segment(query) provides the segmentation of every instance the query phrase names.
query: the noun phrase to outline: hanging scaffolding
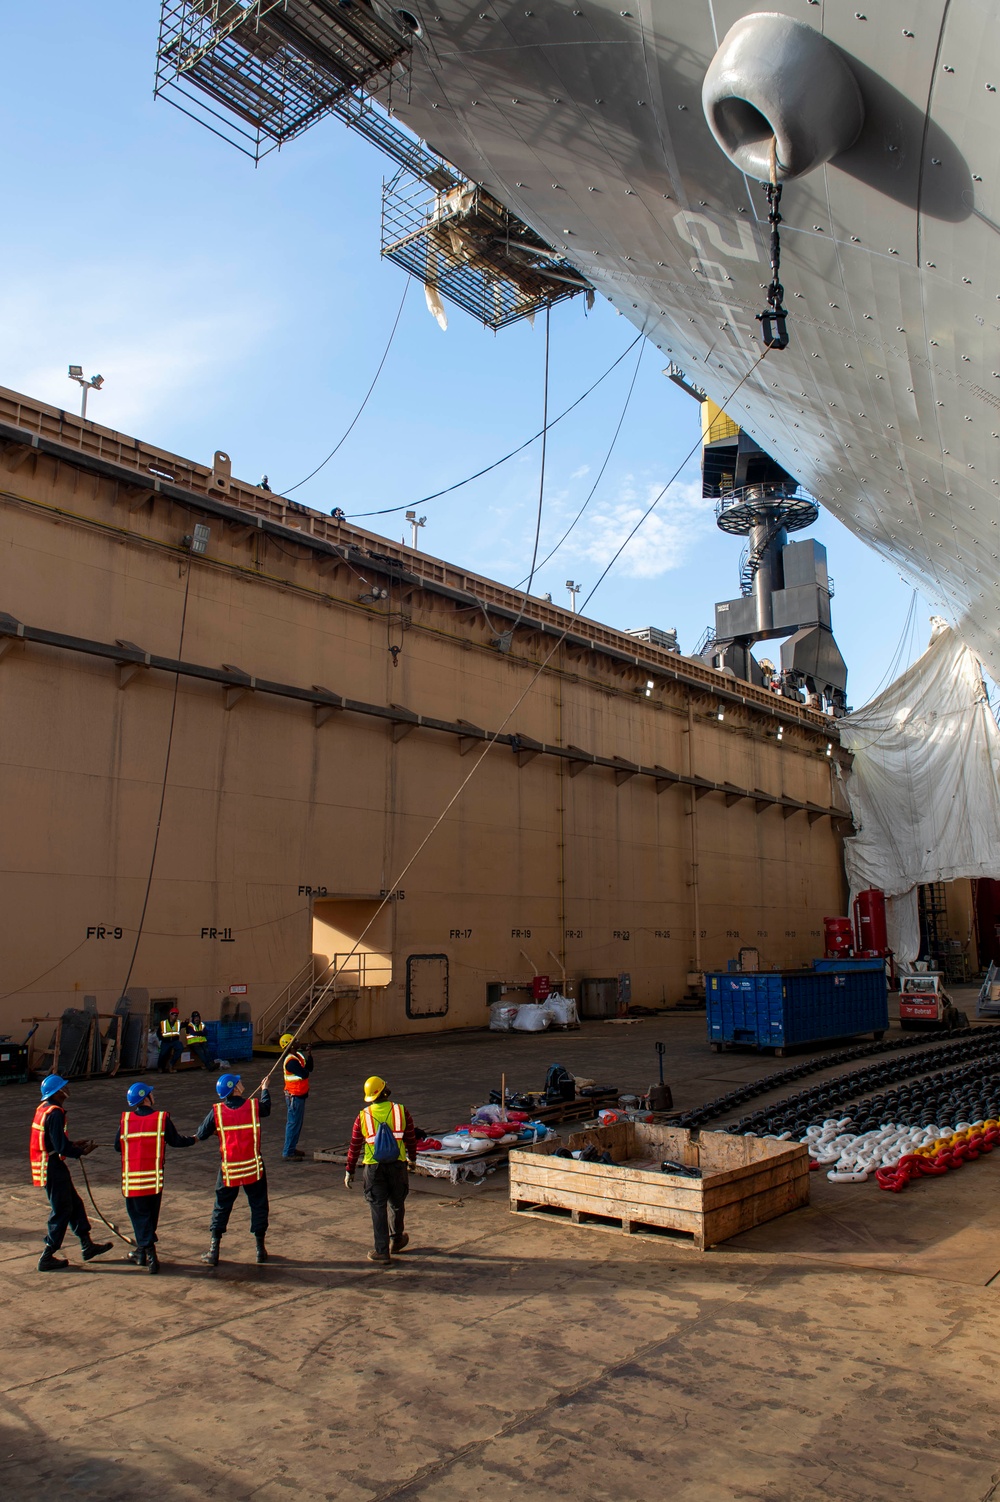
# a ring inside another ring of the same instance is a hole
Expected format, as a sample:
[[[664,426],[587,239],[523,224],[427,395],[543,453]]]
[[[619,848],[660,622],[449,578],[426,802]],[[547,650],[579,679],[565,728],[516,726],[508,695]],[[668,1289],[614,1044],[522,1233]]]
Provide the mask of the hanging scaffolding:
[[[580,274],[479,184],[455,178],[440,188],[404,170],[383,186],[382,221],[382,254],[495,330],[584,290],[592,298],[592,289]]]
[[[584,290],[591,301],[594,291],[582,275],[479,184],[470,181],[397,123],[373,95],[407,79],[413,36],[403,18],[398,32],[365,0],[162,0],[155,92],[257,161],[327,115],[335,115],[394,160],[401,169],[382,189],[382,254],[495,330]]]
[[[379,17],[365,0],[340,5],[336,0],[161,0],[155,91],[257,161],[331,112],[349,94],[383,87],[408,58],[412,40],[401,22],[399,32]]]

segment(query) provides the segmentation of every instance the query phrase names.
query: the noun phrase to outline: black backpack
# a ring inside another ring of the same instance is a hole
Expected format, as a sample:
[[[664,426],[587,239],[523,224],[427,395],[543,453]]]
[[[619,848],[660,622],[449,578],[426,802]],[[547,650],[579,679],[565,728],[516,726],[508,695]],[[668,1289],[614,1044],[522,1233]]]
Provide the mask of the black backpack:
[[[576,1086],[574,1078],[563,1065],[557,1063],[551,1065],[548,1070],[545,1081],[545,1094],[546,1104],[552,1104],[576,1100]]]

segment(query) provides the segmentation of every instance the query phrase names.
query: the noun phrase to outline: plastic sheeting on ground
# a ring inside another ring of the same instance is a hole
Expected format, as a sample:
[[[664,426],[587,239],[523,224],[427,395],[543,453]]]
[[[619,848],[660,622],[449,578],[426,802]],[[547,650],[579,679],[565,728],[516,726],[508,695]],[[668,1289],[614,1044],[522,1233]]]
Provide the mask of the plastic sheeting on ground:
[[[871,886],[886,892],[891,943],[901,961],[909,964],[917,957],[919,941],[915,891],[919,884],[963,878],[1000,878],[1000,732],[989,706],[978,659],[945,623],[934,618],[932,638],[926,652],[873,702],[839,722],[841,742],[855,757],[845,785],[857,834],[845,841],[845,862],[852,895]]]

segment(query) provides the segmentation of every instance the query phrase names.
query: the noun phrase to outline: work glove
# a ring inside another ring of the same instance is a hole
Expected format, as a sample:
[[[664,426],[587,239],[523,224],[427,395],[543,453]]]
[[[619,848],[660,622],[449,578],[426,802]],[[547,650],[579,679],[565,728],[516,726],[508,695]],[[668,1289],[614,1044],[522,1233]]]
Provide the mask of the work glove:
[[[353,1173],[347,1172],[344,1177],[344,1184],[346,1189],[350,1190],[353,1186]]]

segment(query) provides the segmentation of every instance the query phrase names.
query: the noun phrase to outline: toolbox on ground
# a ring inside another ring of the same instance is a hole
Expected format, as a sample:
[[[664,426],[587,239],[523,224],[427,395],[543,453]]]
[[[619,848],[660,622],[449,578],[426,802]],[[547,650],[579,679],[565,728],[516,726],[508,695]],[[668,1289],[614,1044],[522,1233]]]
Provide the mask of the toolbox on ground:
[[[727,1044],[741,1044],[783,1052],[785,1048],[872,1032],[878,1039],[888,1028],[888,990],[883,959],[840,961],[817,961],[814,969],[750,974],[712,973],[706,974],[706,1008],[708,1041],[717,1051]]]

